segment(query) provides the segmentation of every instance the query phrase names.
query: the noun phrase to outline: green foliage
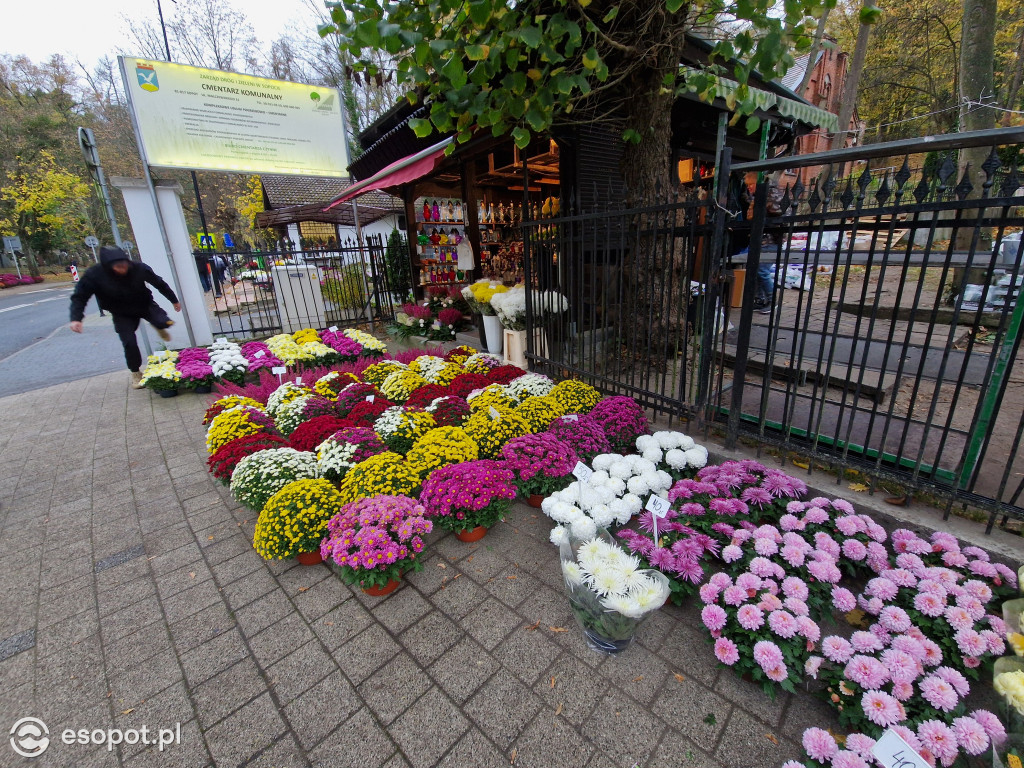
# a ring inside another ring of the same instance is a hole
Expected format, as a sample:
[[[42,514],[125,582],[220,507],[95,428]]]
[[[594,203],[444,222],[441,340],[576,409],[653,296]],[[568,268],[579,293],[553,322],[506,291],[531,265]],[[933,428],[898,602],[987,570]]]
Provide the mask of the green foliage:
[[[748,114],[754,109],[745,83],[755,68],[771,78],[780,74],[792,63],[792,51],[808,47],[813,18],[836,0],[788,0],[781,8],[769,0],[709,0],[688,4],[678,0],[546,0],[528,0],[511,4],[501,0],[439,0],[429,3],[395,3],[384,0],[347,0],[330,4],[332,24],[321,26],[321,35],[336,34],[343,54],[353,56],[356,70],[371,68],[373,51],[383,48],[393,57],[409,102],[431,104],[427,117],[409,123],[418,136],[454,132],[458,142],[465,142],[478,130],[489,130],[494,136],[509,135],[520,148],[565,119],[593,120],[596,114],[613,122],[629,143],[643,139],[635,126],[625,126],[621,109],[624,96],[637,89],[630,73],[638,73],[669,93],[680,84],[678,62],[658,52],[662,40],[674,40],[679,51],[681,35],[696,24],[710,25],[730,19],[741,32],[716,44],[712,59],[725,64],[739,84],[737,108]],[[711,94],[707,83],[699,91]]]
[[[366,287],[361,264],[350,264],[339,269],[331,276],[327,277],[322,281],[321,289],[324,299],[344,309],[360,309],[366,304]]]
[[[391,292],[396,294],[404,300],[410,295],[412,289],[411,270],[406,240],[398,230],[394,229],[389,236],[386,247],[384,257],[386,276]]]

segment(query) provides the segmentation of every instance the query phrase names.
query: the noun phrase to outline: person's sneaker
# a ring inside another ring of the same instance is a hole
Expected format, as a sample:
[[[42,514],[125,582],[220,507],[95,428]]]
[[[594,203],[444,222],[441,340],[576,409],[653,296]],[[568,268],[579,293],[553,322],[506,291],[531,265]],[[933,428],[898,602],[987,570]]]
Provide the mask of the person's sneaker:
[[[758,314],[766,315],[771,313],[773,307],[773,303],[769,301],[760,299],[754,301],[754,312]]]
[[[142,377],[143,375],[141,371],[131,372],[131,387],[134,389],[142,389],[144,385],[142,383]]]
[[[168,342],[171,340],[171,334],[164,328],[160,328],[156,330],[158,335],[163,341]]]

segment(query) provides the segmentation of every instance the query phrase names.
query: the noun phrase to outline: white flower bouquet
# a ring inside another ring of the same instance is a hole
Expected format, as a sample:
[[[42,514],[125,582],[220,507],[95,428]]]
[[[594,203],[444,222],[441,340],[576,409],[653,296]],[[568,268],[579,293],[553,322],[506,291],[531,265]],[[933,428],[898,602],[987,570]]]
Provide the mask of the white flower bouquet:
[[[525,286],[517,285],[506,292],[494,294],[491,300],[491,305],[504,328],[519,331],[526,329],[526,297]]]
[[[631,646],[637,627],[646,615],[662,606],[668,598],[670,590],[667,577],[659,571],[641,569],[639,559],[621,550],[606,530],[602,529],[593,536],[582,540],[566,536],[560,546],[560,560],[570,606],[591,649],[604,654],[617,654]]]

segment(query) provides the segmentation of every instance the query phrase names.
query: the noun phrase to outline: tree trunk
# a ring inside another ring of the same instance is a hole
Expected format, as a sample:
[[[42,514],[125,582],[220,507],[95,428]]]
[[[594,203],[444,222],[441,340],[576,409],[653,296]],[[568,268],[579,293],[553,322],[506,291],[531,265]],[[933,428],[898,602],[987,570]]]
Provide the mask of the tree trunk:
[[[662,85],[663,73],[678,65],[685,47],[684,35],[667,34],[650,65],[639,68],[631,79],[625,104],[625,128],[637,131],[641,137],[641,143],[626,145],[622,157],[621,172],[629,194],[627,205],[640,207],[657,203],[660,189],[662,197],[677,185],[671,166],[671,115],[675,95]],[[685,317],[681,286],[689,287],[689,275],[679,274],[686,261],[680,254],[672,253],[665,243],[655,243],[651,237],[637,237],[633,253],[625,262],[624,284],[635,282],[630,293],[636,300],[628,309],[632,318],[623,328],[639,322],[638,338],[649,338],[652,359],[670,356]],[[638,217],[630,225],[642,231],[644,222]]]
[[[804,98],[806,89],[809,85],[815,66],[817,56],[821,49],[827,21],[830,12],[830,8],[826,7],[818,21],[817,27],[811,48],[808,54],[808,62],[800,82],[793,92]]]
[[[861,76],[866,58],[868,42],[873,23],[863,17],[858,32],[854,53],[847,71],[838,118],[838,128],[831,141],[830,149],[838,149],[844,147],[849,132],[850,122],[853,117]],[[862,14],[872,11],[876,6],[875,0],[864,0]]]
[[[977,106],[981,102],[991,102],[994,98],[994,49],[997,0],[964,0],[960,67],[961,131],[993,129],[996,123],[996,111],[990,108]],[[967,172],[973,188],[970,197],[979,197],[986,177],[982,166],[990,151],[990,147],[984,146],[960,150],[957,182]],[[963,250],[970,247],[974,229],[965,227],[958,230],[956,237],[956,247]],[[989,239],[988,234],[984,233],[977,252],[982,253]]]
[[[1010,84],[1008,88],[1004,106],[1009,110],[1015,110],[1018,96],[1024,75],[1024,24],[1022,24],[1016,52],[1016,59]],[[1013,114],[1008,111],[1003,114],[1002,121],[1003,126],[1008,127],[1012,124]]]

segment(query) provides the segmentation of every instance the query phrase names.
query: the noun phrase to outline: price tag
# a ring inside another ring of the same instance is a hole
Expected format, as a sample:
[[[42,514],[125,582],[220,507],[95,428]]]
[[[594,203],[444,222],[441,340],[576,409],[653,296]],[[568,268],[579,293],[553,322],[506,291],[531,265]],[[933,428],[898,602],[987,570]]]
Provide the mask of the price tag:
[[[335,333],[338,331],[338,327],[336,326],[331,326],[328,330],[333,333]]]
[[[590,479],[593,473],[592,469],[582,462],[577,462],[572,472],[573,475],[581,482],[589,482]]]
[[[294,382],[296,385],[300,385],[303,383],[302,378],[301,376],[296,376]]]
[[[272,373],[279,376],[284,374],[287,372],[287,368],[282,366],[282,367],[272,367]]]
[[[565,416],[564,415],[564,420],[574,422],[578,422],[579,416],[576,414],[570,414]]]
[[[647,502],[645,508],[653,513],[656,518],[665,518],[671,506],[669,501],[655,495],[651,495]]]
[[[374,403],[375,399],[375,395],[370,395],[365,398],[365,399],[367,403]]]
[[[495,408],[492,405],[489,409],[489,413],[492,420],[496,421],[500,420],[501,413]]]
[[[871,749],[872,755],[886,768],[927,768],[928,764],[913,748],[894,731],[889,729],[879,738]]]
[[[263,358],[266,354],[264,350],[259,350],[254,354],[254,358],[257,359]]]

